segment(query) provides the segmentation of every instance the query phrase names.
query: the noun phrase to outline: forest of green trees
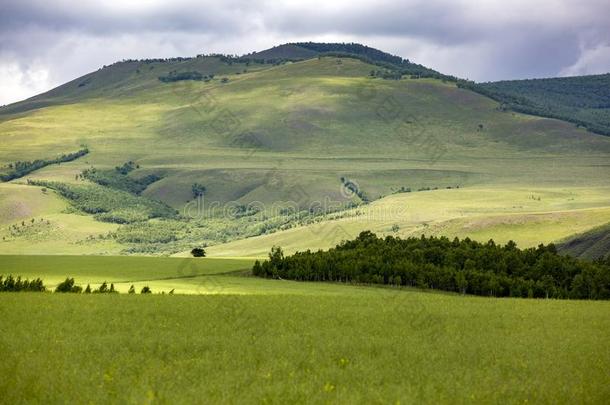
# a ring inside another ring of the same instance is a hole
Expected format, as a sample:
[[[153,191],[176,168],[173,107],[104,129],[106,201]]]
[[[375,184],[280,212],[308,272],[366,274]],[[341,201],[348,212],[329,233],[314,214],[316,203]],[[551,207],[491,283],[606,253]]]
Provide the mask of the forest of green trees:
[[[598,75],[558,78],[519,80],[479,83],[464,81],[459,81],[458,86],[472,90],[501,102],[505,108],[518,112],[564,120],[586,128],[593,132],[610,136],[610,74]]]
[[[610,299],[610,257],[592,262],[582,261],[566,256],[559,255],[553,244],[520,250],[512,241],[503,246],[493,242],[481,243],[468,239],[427,237],[402,239],[390,236],[381,238],[366,230],[354,240],[344,242],[329,251],[299,252],[291,256],[284,256],[280,247],[274,247],[266,261],[254,263],[253,272],[254,276],[305,281],[320,281],[379,284],[437,289],[477,295],[503,297]]]

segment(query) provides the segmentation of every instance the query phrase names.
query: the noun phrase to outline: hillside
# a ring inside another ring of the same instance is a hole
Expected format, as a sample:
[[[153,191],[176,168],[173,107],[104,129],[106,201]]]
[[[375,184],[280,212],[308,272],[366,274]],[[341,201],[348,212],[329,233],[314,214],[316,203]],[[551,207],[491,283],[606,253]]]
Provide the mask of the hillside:
[[[577,235],[573,236],[557,245],[560,252],[576,257],[588,259],[596,259],[602,257],[610,256],[610,224],[606,224]]]
[[[572,77],[505,81],[482,83],[461,82],[460,86],[473,90],[501,102],[505,108],[524,113],[560,119],[582,126],[593,132],[605,135],[610,135],[610,72],[609,74]]]
[[[554,241],[610,221],[609,165],[610,138],[595,135],[566,122],[505,111],[495,101],[446,80],[407,75],[398,80],[370,74],[382,68],[376,62],[395,63],[391,56],[365,47],[347,50],[362,53],[353,58],[336,49],[307,44],[293,44],[269,51],[265,57],[286,58],[305,49],[320,56],[304,60],[262,61],[252,57],[200,56],[192,58],[120,62],[91,73],[41,95],[0,109],[0,165],[8,167],[16,162],[49,161],[85,146],[90,153],[70,162],[54,163],[0,186],[1,252],[6,253],[43,253],[170,254],[187,251],[198,244],[219,245],[210,251],[235,256],[266,254],[274,237],[294,248],[331,246],[342,238],[341,232],[326,236],[323,225],[343,221],[349,236],[369,227],[380,234],[395,233],[405,236],[418,232],[515,240],[523,247]],[[253,246],[242,251],[223,244],[238,239]]]

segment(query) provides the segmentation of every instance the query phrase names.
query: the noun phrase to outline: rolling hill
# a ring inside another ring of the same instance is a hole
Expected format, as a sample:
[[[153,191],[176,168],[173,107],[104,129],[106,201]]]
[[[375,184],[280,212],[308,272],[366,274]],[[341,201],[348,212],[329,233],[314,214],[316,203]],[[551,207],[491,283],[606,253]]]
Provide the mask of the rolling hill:
[[[300,43],[286,45],[241,57],[214,55],[159,60],[123,61],[103,68],[33,98],[0,108],[0,165],[52,159],[85,146],[90,153],[73,161],[50,165],[0,185],[1,252],[14,253],[174,254],[201,244],[216,245],[210,253],[237,256],[262,255],[276,242],[293,249],[330,246],[369,227],[381,234],[428,233],[517,240],[522,247],[554,241],[610,221],[610,139],[559,120],[526,115],[503,109],[497,101],[459,86],[446,75],[371,48],[354,45]],[[335,224],[343,224],[340,231],[327,231]],[[126,163],[133,162],[133,169],[123,172]],[[195,192],[196,186],[204,187],[206,192]]]
[[[577,235],[569,237],[558,245],[561,252],[576,257],[588,259],[595,259],[606,256],[610,254],[610,224],[605,224],[603,225]]]
[[[460,82],[461,87],[468,88],[501,102],[504,108],[509,108],[514,111],[565,120],[584,127],[593,132],[605,135],[610,135],[610,73],[606,74],[572,77],[505,81],[482,83]]]

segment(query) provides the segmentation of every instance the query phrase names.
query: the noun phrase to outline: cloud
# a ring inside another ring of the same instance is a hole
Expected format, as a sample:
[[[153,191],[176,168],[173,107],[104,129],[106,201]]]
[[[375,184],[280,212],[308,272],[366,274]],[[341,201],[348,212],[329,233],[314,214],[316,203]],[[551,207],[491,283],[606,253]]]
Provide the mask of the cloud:
[[[560,76],[566,76],[585,75],[607,73],[610,71],[610,44],[603,44],[590,49],[583,49],[578,60],[572,65],[563,69],[559,73]]]
[[[284,42],[313,40],[360,42],[396,54],[446,73],[481,81],[610,71],[608,52],[610,28],[606,18],[610,13],[610,2],[603,0],[541,0],[534,2],[523,0],[490,0],[483,2],[472,0],[380,0],[373,2],[338,0],[285,1],[257,0],[200,1],[194,0],[132,0],[87,2],[67,0],[3,0],[0,4],[0,71],[12,74],[0,82],[0,103],[12,102],[40,92],[123,58],[184,56],[212,52],[241,54],[264,49]]]

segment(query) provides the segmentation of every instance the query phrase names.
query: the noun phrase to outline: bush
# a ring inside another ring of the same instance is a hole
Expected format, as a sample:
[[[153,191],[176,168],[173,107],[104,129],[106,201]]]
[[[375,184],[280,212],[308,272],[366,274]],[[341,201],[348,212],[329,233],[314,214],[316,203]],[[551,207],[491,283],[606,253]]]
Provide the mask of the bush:
[[[152,293],[152,291],[148,286],[144,286],[141,290],[141,294],[148,294]]]
[[[206,255],[205,250],[202,248],[195,248],[191,250],[191,253],[193,257],[205,257]]]
[[[66,278],[62,283],[58,284],[58,285],[55,290],[56,293],[81,293],[82,291],[82,287],[78,286],[75,285],[75,281],[74,278]]]
[[[93,291],[93,293],[108,293],[108,286],[105,280],[100,286],[100,287]]]

